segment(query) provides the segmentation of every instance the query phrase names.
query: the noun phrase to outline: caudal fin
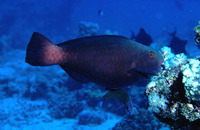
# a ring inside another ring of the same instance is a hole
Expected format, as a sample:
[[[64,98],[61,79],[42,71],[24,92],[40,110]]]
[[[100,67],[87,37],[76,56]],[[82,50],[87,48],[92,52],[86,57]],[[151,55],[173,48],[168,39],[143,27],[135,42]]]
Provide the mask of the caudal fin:
[[[58,64],[62,61],[63,56],[61,55],[62,53],[62,48],[59,47],[53,44],[51,41],[41,34],[36,32],[35,31],[32,35],[30,42],[28,44],[26,51],[26,57],[25,61],[31,65],[38,66],[44,66]]]

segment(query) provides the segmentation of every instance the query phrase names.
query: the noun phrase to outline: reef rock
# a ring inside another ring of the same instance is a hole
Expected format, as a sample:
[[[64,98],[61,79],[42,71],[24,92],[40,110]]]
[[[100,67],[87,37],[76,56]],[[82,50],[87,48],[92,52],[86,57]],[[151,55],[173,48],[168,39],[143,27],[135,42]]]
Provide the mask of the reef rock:
[[[169,129],[166,125],[158,121],[153,114],[149,111],[143,108],[141,109],[136,110],[133,113],[133,115],[127,115],[118,123],[114,126],[113,130],[133,130],[131,129],[138,130],[153,130],[157,129],[166,128],[166,130]]]
[[[190,59],[186,57],[183,53],[175,55],[171,53],[171,49],[167,47],[162,47],[162,54],[164,58],[164,64],[165,68],[158,75],[151,77],[151,82],[147,85],[146,92],[146,96],[148,97],[149,109],[151,111],[162,121],[168,124],[173,128],[200,129],[200,94],[199,90],[200,86],[200,69],[199,67],[200,63],[199,59]]]
[[[79,23],[79,28],[78,37],[93,36],[97,35],[97,34],[99,31],[99,25],[94,23],[87,22],[83,22],[83,21]]]

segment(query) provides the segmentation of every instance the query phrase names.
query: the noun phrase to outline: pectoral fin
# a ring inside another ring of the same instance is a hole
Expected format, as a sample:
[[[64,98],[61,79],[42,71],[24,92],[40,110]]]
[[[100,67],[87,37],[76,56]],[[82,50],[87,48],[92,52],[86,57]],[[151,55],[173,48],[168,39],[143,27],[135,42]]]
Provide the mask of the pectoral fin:
[[[133,106],[131,97],[128,95],[128,93],[120,89],[116,89],[118,90],[111,90],[103,96],[102,101],[100,103],[101,107],[103,105],[103,101],[104,101],[110,98],[117,98],[122,101],[122,102],[126,107],[130,115],[132,115]]]
[[[68,73],[69,76],[73,79],[79,82],[83,83],[87,83],[91,82],[91,81],[84,77],[72,71],[69,70],[71,69],[66,69],[68,68],[64,65],[60,65],[63,70],[67,73]]]

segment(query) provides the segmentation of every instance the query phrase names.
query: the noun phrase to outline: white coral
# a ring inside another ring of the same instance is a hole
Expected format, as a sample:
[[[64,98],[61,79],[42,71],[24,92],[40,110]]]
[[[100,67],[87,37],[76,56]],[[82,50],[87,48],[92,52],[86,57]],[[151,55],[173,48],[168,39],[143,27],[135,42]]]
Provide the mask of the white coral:
[[[153,112],[158,113],[159,113],[161,108],[163,111],[166,110],[168,101],[162,94],[161,97],[156,93],[152,93],[154,94],[150,95],[148,101],[149,99],[149,103],[150,105],[149,110]]]
[[[180,65],[181,64],[185,63],[187,59],[187,56],[183,53],[175,55],[171,52],[171,48],[167,47],[163,47],[161,50],[163,58],[164,56],[164,61],[165,67],[166,69],[176,67]]]

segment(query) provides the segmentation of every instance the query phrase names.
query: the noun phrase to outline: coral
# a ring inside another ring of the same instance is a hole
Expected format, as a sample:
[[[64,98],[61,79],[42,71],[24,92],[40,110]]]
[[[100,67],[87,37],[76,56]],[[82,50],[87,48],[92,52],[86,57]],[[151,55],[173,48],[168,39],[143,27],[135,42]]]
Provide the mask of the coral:
[[[74,91],[74,94],[75,96],[78,101],[85,101],[88,106],[94,108],[98,106],[98,103],[101,99],[103,95],[103,92],[99,87],[92,83],[88,83],[90,84],[84,84],[82,87],[82,89]]]
[[[109,30],[106,30],[105,33],[105,35],[119,35],[118,32],[115,31],[113,32]]]
[[[0,110],[0,117],[1,115],[0,121],[0,125],[2,125],[2,127],[9,124],[18,128],[22,127],[24,125],[28,125],[37,124],[37,123],[42,121],[45,122],[51,122],[52,120],[50,116],[48,114],[48,110],[46,106],[47,106],[45,101],[35,102],[30,101],[22,99],[14,98],[7,98],[0,101],[1,105]]]
[[[159,109],[166,110],[168,101],[162,94],[161,97],[156,93],[154,93],[150,95],[149,98],[149,104],[151,104],[151,105],[150,109],[151,111],[155,111],[153,112],[159,113],[160,111],[161,110]],[[155,110],[152,110],[151,109],[153,109]]]
[[[199,25],[195,26],[194,31],[196,33],[195,40],[197,44],[200,44],[200,22],[199,20]],[[198,45],[198,47],[199,47],[199,46]]]
[[[195,129],[200,128],[199,124],[200,120],[200,102],[199,98],[200,98],[199,88],[200,80],[199,81],[200,73],[200,67],[199,69],[200,61],[197,59],[188,59],[184,54],[180,54],[174,55],[168,47],[163,47],[161,51],[165,61],[164,62],[165,69],[162,70],[159,74],[152,77],[151,82],[147,85],[146,92],[146,96],[148,97],[149,109],[151,111],[162,121],[170,125],[175,128],[191,128]]]
[[[163,47],[161,50],[161,52],[164,58],[164,62],[165,68],[166,69],[177,67],[181,64],[185,63],[187,59],[187,56],[183,54],[184,53],[178,54],[176,55],[171,52],[171,48],[167,47]]]
[[[59,66],[55,66],[50,68],[49,67],[45,68],[41,67],[32,67],[26,63],[24,62],[25,52],[23,51],[16,50],[6,54],[10,57],[9,61],[4,61],[5,63],[4,64],[0,64],[0,84],[1,96],[8,97],[12,97],[16,95],[20,95],[26,98],[33,100],[47,99],[48,97],[48,93],[53,91],[57,93],[60,91],[64,92],[63,91],[69,79],[67,75],[63,70],[59,69]],[[53,72],[54,76],[52,77]],[[51,71],[52,73],[49,73]]]
[[[99,124],[97,125],[101,124],[106,121],[107,117],[105,113],[98,111],[100,112],[96,111],[93,111],[86,110],[82,111],[80,114],[79,112],[78,119],[78,123],[81,125],[95,124]]]
[[[195,59],[189,59],[187,64],[186,64],[181,67],[181,71],[183,72],[183,78],[182,82],[184,83],[184,87],[186,92],[186,97],[188,98],[189,102],[191,102],[196,103],[199,107],[200,105],[200,93],[199,89],[200,85],[200,61]]]
[[[83,21],[79,23],[79,28],[78,37],[93,36],[97,35],[99,30],[99,28],[98,24],[86,22],[84,22]]]
[[[153,114],[149,111],[143,108],[141,109],[137,109],[139,110],[135,109],[135,112],[134,110],[133,115],[127,115],[118,123],[114,126],[113,130],[126,130],[139,129],[137,130],[142,129],[162,129],[160,128],[170,129],[164,124],[159,122]]]
[[[200,109],[196,106],[192,105],[194,104],[187,103],[185,104],[180,104],[182,105],[181,108],[182,106],[181,110],[182,114],[186,117],[184,118],[188,119],[190,122],[200,119]]]
[[[200,22],[199,20],[199,25],[195,26],[194,31],[196,34],[200,35]]]
[[[31,85],[26,86],[28,87],[27,91],[23,94],[24,97],[29,98],[32,100],[43,99],[49,98],[48,97],[48,91],[49,93],[48,87],[45,82],[38,82],[37,84]]]
[[[51,94],[51,98],[48,101],[48,107],[50,111],[50,115],[55,118],[57,119],[66,118],[64,117],[70,118],[74,118],[82,111],[84,107],[84,103],[80,101],[77,100],[74,95],[66,95],[62,94],[64,95]]]

